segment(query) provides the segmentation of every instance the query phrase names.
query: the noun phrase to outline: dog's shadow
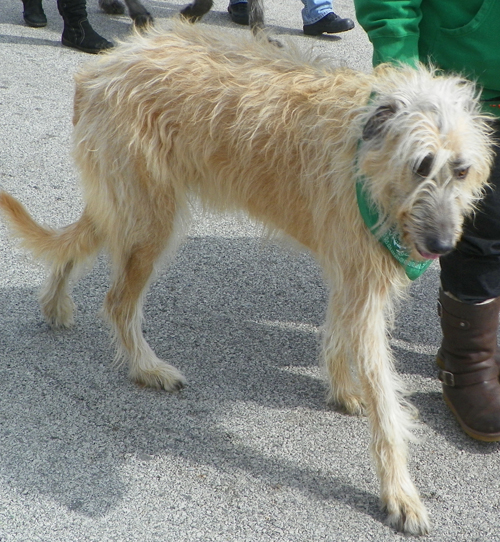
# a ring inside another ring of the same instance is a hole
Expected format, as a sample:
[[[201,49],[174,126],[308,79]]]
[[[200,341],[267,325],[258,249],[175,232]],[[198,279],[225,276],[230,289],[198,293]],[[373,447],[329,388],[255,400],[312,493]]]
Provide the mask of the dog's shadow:
[[[351,484],[348,479],[306,463],[263,452],[247,444],[228,417],[229,411],[241,418],[257,409],[276,413],[285,412],[294,425],[320,413],[328,422],[333,443],[339,424],[355,425],[366,445],[358,460],[369,465],[367,425],[365,419],[346,417],[325,407],[325,391],[318,368],[318,327],[322,323],[327,295],[318,267],[307,255],[294,255],[252,239],[192,238],[183,246],[174,264],[157,279],[147,296],[145,330],[149,342],[158,355],[177,366],[188,377],[189,387],[178,395],[137,387],[126,379],[126,370],[117,370],[110,365],[114,353],[105,324],[95,318],[107,289],[107,265],[101,258],[92,272],[75,286],[74,297],[79,309],[75,329],[59,332],[50,331],[39,315],[35,290],[2,290],[0,302],[5,312],[4,325],[0,334],[3,354],[0,420],[4,437],[0,443],[4,482],[22,493],[45,494],[68,509],[85,516],[102,517],[118,506],[127,490],[120,474],[124,464],[168,457],[171,461],[186,461],[225,473],[245,471],[260,483],[279,492],[282,487],[302,492],[318,500],[337,501],[383,522],[384,517],[378,506],[378,484],[373,471],[368,486],[361,488]],[[282,437],[278,434],[265,436],[276,444]],[[350,454],[339,442],[337,452]]]

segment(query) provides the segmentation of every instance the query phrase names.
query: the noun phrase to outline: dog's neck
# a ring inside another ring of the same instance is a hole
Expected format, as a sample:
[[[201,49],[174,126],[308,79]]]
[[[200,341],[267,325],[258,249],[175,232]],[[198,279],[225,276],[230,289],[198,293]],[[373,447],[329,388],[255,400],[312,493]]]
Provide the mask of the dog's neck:
[[[362,175],[359,175],[356,184],[356,193],[358,208],[365,224],[371,232],[378,240],[403,267],[407,276],[410,280],[414,280],[421,276],[431,264],[433,260],[426,260],[418,261],[410,258],[410,254],[407,248],[402,242],[399,233],[395,227],[385,228],[380,226],[384,221],[380,219],[380,215],[379,210],[373,201],[370,200],[365,185],[366,178]]]

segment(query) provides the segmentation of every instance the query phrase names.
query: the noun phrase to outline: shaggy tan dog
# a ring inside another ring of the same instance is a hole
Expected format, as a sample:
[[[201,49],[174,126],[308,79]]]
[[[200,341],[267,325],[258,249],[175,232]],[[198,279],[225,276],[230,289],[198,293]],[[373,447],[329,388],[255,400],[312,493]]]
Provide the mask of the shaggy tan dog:
[[[51,264],[51,273],[40,299],[47,320],[57,328],[73,322],[69,276],[104,247],[112,257],[112,284],[104,304],[122,354],[128,359],[131,379],[147,385],[177,391],[186,382],[179,371],[156,357],[141,332],[143,296],[157,264],[165,253],[172,254],[194,199],[217,211],[244,210],[273,232],[284,232],[316,255],[331,291],[326,319],[323,348],[331,399],[353,413],[366,409],[372,432],[372,450],[381,486],[381,499],[392,525],[408,533],[421,534],[429,530],[427,514],[407,470],[407,446],[412,424],[388,346],[387,330],[391,325],[393,302],[409,283],[403,267],[367,228],[358,208],[356,186],[361,183],[368,205],[378,208],[381,233],[395,231],[413,259],[433,258],[451,249],[459,238],[464,214],[471,213],[488,177],[491,155],[488,127],[480,113],[473,86],[458,77],[440,77],[424,69],[380,67],[371,75],[333,67],[307,58],[293,48],[279,49],[264,40],[235,38],[196,26],[177,24],[172,32],[138,36],[84,67],[76,76],[74,123],[74,157],[81,172],[85,206],[80,220],[58,231],[39,226],[15,199],[3,192],[0,205],[24,245]]]

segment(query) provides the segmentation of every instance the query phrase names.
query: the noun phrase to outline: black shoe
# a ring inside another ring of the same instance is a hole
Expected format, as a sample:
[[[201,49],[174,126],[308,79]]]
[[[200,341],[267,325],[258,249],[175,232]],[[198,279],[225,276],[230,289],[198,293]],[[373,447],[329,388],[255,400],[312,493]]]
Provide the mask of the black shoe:
[[[92,54],[96,54],[113,47],[113,44],[98,34],[91,26],[87,19],[85,19],[78,22],[78,24],[74,26],[69,26],[65,24],[62,35],[61,41],[64,46],[71,47],[84,52]]]
[[[110,48],[114,45],[98,34],[92,27],[88,21],[86,7],[86,0],[57,0],[57,5],[64,22],[64,26],[61,41],[63,45],[74,48],[87,53],[96,54]]]
[[[315,23],[303,26],[303,31],[305,35],[317,36],[326,33],[334,34],[344,32],[354,28],[354,22],[348,18],[342,18],[339,16],[332,12],[327,15]]]
[[[47,25],[47,19],[42,7],[42,0],[23,0],[24,9],[23,14],[24,20],[28,26],[37,28],[39,27],[43,27]]]
[[[234,23],[242,25],[249,25],[249,21],[248,6],[247,2],[240,2],[235,4],[230,4],[228,7],[228,11],[231,19]]]

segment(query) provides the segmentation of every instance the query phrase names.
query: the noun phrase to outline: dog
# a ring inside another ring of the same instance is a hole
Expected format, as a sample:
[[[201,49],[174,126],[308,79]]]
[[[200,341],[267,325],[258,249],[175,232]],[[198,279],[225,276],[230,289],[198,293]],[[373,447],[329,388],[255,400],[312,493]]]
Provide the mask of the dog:
[[[202,18],[205,14],[209,12],[213,5],[213,0],[195,0],[181,10],[180,14],[190,22],[195,22]],[[264,29],[264,12],[262,0],[248,0],[248,5],[249,25],[252,32],[255,36],[260,31]],[[270,38],[270,41],[276,45],[281,45],[275,40]]]
[[[163,256],[172,256],[187,222],[194,200],[215,211],[243,210],[266,227],[270,234],[281,232],[316,256],[330,290],[322,352],[329,388],[329,399],[350,413],[366,412],[370,423],[372,452],[381,487],[381,499],[391,526],[416,536],[429,532],[429,518],[407,469],[407,447],[414,419],[387,342],[395,305],[410,282],[404,268],[366,225],[358,208],[356,188],[361,181],[368,201],[379,211],[377,228],[387,232],[395,228],[412,261],[434,258],[451,249],[460,237],[463,218],[473,212],[486,187],[492,156],[488,119],[481,114],[474,85],[458,76],[441,76],[429,68],[380,65],[371,74],[336,67],[293,48],[278,49],[265,39],[234,37],[178,21],[170,32],[149,31],[145,36],[137,35],[77,72],[74,105],[74,158],[81,174],[85,206],[80,220],[59,230],[40,226],[16,199],[2,191],[0,207],[12,229],[28,249],[51,265],[50,275],[40,297],[42,311],[52,327],[69,327],[73,322],[73,302],[70,295],[70,278],[103,248],[111,255],[112,282],[103,307],[112,328],[120,359],[127,358],[130,378],[143,385],[175,391],[185,386],[184,376],[174,367],[158,359],[143,337],[141,329],[143,298],[154,271]]]
[[[107,14],[121,14],[125,13],[125,5],[136,29],[143,30],[154,24],[154,18],[139,0],[124,0],[125,4],[119,0],[98,0],[99,7]],[[188,21],[193,23],[199,21],[205,14],[209,12],[213,5],[213,0],[195,0],[180,11],[181,16]],[[264,29],[264,13],[262,0],[248,0],[249,20],[249,25],[252,32],[255,36],[259,31]],[[278,41],[273,38],[268,39],[276,45],[281,45]]]
[[[124,4],[119,0],[99,0],[98,2],[99,6],[105,13],[113,15],[118,14],[125,14],[125,5],[133,22],[135,28],[143,30],[154,24],[154,19],[150,12],[149,12],[139,0],[124,0],[125,4]]]

